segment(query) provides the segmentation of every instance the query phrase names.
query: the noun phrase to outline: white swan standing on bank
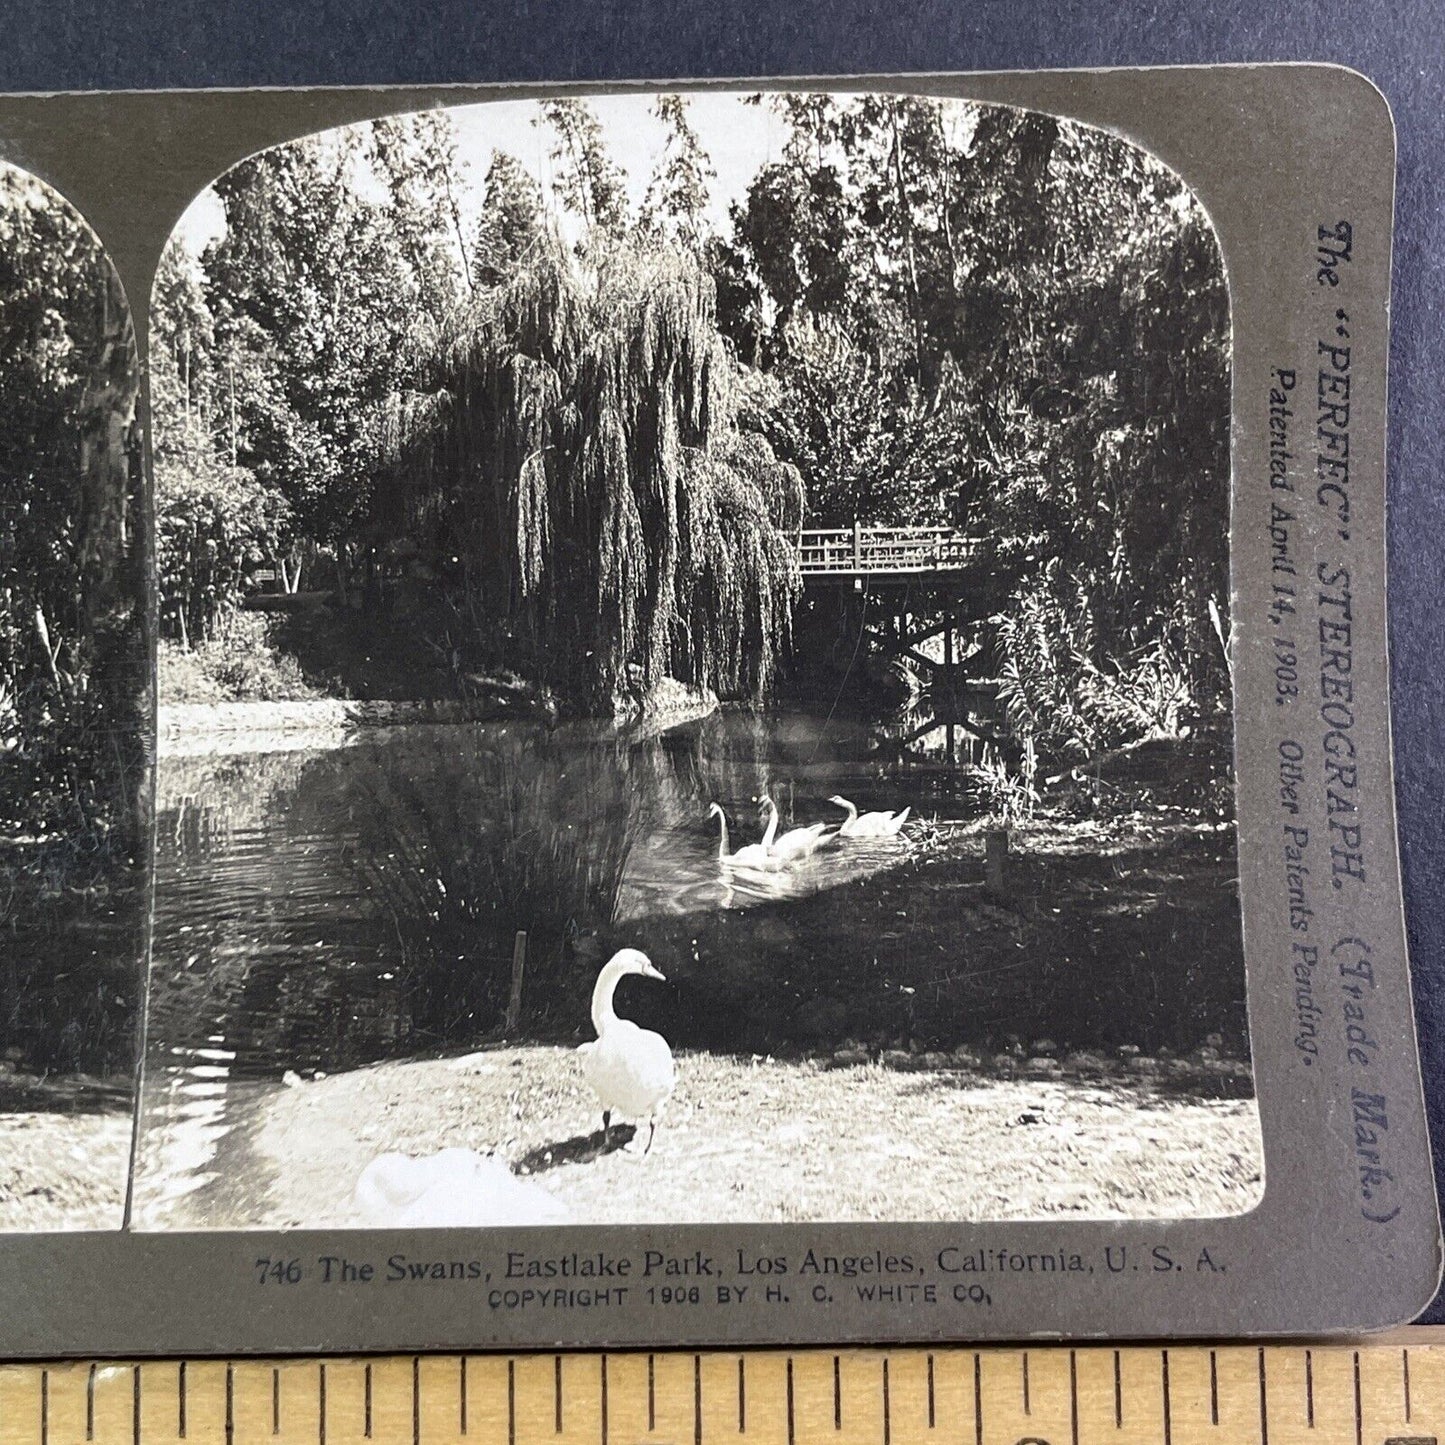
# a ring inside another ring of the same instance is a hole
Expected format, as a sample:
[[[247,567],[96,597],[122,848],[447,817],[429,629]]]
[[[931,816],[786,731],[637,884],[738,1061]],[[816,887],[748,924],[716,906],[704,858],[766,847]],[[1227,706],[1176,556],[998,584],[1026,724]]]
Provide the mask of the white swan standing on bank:
[[[836,795],[828,800],[847,811],[848,816],[839,829],[839,836],[845,838],[883,838],[897,835],[911,812],[911,807],[906,807],[900,812],[875,811],[860,815],[855,805],[844,797]]]
[[[800,860],[809,856],[818,848],[828,825],[820,823],[790,830],[779,837],[775,837],[779,819],[778,811],[771,797],[764,796],[761,804],[769,811],[770,817],[760,845],[769,856],[786,862]]]
[[[723,869],[739,868],[761,870],[775,870],[781,866],[783,860],[770,853],[761,843],[748,845],[730,853],[726,815],[718,803],[714,802],[709,806],[709,813],[719,818],[720,830],[718,860]]]
[[[612,1004],[618,982],[630,973],[665,982],[664,977],[640,950],[626,948],[616,953],[602,969],[594,987],[591,1008],[592,1021],[598,1038],[579,1047],[583,1074],[601,1102],[605,1138],[610,1140],[610,1126],[613,1113],[650,1124],[644,1154],[650,1150],[656,1126],[656,1115],[675,1087],[675,1066],[669,1043],[659,1034],[618,1017]]]

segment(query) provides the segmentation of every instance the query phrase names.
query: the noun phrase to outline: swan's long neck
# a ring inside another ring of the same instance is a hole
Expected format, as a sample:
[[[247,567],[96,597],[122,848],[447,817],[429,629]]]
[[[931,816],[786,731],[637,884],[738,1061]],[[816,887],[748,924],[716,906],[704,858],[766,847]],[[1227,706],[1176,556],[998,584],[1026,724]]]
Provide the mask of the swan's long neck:
[[[717,813],[720,825],[720,833],[718,857],[720,861],[725,860],[729,854],[729,843],[726,817],[722,810],[718,808]]]
[[[765,852],[771,849],[774,842],[779,819],[776,807],[771,798],[766,798],[762,801],[769,812],[769,820],[761,841],[761,845]]]
[[[595,1031],[600,1038],[608,1025],[617,1021],[613,1000],[617,984],[626,971],[626,966],[615,961],[605,966],[601,972],[594,987],[591,1005],[591,1016]]]
[[[858,817],[858,808],[851,802],[843,799],[843,805],[847,812],[847,816],[843,825],[845,828],[855,823]]]

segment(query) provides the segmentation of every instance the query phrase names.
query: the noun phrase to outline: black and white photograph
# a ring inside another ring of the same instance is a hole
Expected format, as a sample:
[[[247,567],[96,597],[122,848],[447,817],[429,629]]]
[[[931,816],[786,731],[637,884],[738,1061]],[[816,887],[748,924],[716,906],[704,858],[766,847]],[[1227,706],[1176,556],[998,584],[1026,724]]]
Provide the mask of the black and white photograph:
[[[150,663],[148,535],[136,409],[141,380],[129,310],[117,276],[89,225],[57,192],[28,172],[0,162],[0,1232],[121,1228],[124,1216],[133,1122],[145,953],[149,799]]]
[[[405,114],[316,134],[251,155],[198,195],[173,234],[154,282],[149,326],[158,697],[153,923],[130,1225],[156,1231],[467,1225],[1189,1219],[1245,1214],[1263,1197],[1264,1167],[1249,1041],[1235,823],[1230,557],[1231,298],[1212,222],[1180,176],[1124,136],[1040,111],[903,94],[711,91],[497,102]],[[79,678],[85,650],[120,636],[121,563],[91,590],[84,568],[52,608],[24,551],[5,555],[0,738],[34,762],[18,805],[6,791],[2,863],[27,890],[55,809],[104,806],[111,840],[123,833],[124,770],[75,799],[76,762],[46,753],[111,699]],[[78,1042],[31,1016],[52,949],[7,974],[4,1097],[105,1076],[125,1038],[122,986],[72,1001]],[[69,905],[76,998],[93,989],[85,910]],[[47,466],[92,423],[46,412]],[[5,381],[4,486],[24,475],[15,412]],[[74,340],[64,362],[72,397],[91,399]],[[0,272],[7,347],[12,279]]]

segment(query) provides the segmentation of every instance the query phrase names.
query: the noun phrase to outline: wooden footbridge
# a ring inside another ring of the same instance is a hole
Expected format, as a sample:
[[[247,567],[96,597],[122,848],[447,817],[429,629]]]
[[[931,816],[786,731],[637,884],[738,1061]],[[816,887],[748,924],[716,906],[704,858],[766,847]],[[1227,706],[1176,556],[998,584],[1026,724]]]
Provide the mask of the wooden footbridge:
[[[961,728],[970,751],[999,740],[988,723],[996,713],[994,684],[974,676],[968,662],[977,648],[977,624],[992,611],[1009,579],[1002,573],[986,539],[949,527],[876,527],[856,524],[851,527],[801,530],[796,541],[799,570],[813,612],[836,618],[837,636],[856,649],[862,643],[875,655],[906,663],[922,684],[926,716],[900,745],[905,748],[942,727],[949,763],[955,760],[955,730]]]
[[[807,529],[800,531],[797,547],[799,566],[805,585],[866,583],[909,582],[951,576],[971,569],[983,558],[984,540],[949,527],[869,527],[855,523],[851,528]]]

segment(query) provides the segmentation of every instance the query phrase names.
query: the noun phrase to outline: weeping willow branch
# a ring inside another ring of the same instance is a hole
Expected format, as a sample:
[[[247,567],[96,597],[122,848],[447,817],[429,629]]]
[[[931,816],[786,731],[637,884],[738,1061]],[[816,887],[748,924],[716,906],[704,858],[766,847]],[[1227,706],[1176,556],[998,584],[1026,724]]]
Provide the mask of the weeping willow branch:
[[[516,662],[562,690],[596,703],[640,692],[666,675],[731,696],[762,696],[787,645],[800,582],[789,536],[802,523],[802,483],[796,468],[779,462],[762,436],[739,429],[735,363],[717,334],[712,283],[693,259],[664,250],[610,252],[604,263],[580,263],[555,242],[527,268],[470,307],[438,359],[433,395],[394,404],[382,432],[382,463],[413,521],[426,517],[436,542],[462,564],[478,615],[505,621]]]

